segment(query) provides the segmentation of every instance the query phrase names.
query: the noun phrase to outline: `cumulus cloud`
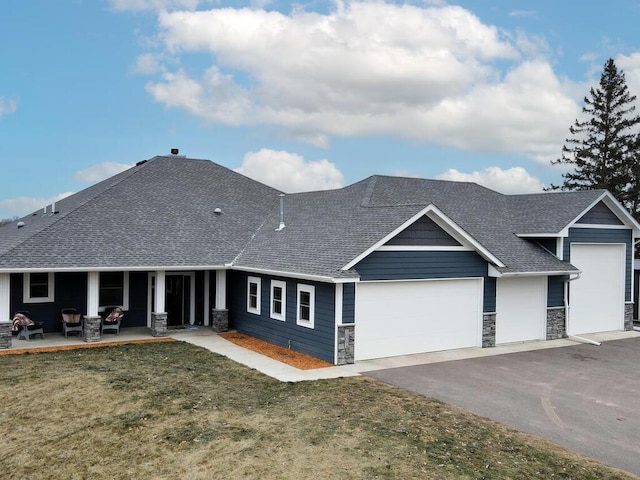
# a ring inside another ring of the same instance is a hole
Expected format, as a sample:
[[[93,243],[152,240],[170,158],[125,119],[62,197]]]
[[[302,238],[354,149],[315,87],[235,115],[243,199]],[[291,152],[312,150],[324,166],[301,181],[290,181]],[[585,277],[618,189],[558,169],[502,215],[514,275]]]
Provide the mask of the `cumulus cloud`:
[[[640,96],[640,51],[627,56],[625,55],[621,55],[616,58],[616,66],[624,72],[626,81],[631,94],[632,95]]]
[[[537,193],[542,191],[544,186],[540,180],[530,175],[524,168],[518,167],[514,167],[504,170],[498,167],[489,167],[482,171],[475,171],[471,173],[464,173],[454,169],[450,169],[443,173],[436,176],[436,179],[444,180],[473,182],[505,194]]]
[[[87,183],[95,183],[101,181],[125,170],[132,167],[132,165],[110,162],[104,162],[76,172],[73,177],[76,181]]]
[[[13,113],[17,110],[18,101],[14,99],[5,99],[4,97],[0,97],[0,118],[1,116]]]
[[[558,153],[567,130],[580,108],[547,61],[540,59],[550,50],[545,41],[519,32],[506,35],[462,7],[440,4],[414,5],[380,1],[339,1],[329,13],[319,13],[296,7],[288,14],[254,8],[215,8],[208,10],[159,12],[159,38],[167,55],[184,60],[181,67],[169,69],[152,64],[158,75],[145,86],[154,99],[168,107],[182,109],[211,122],[229,125],[276,125],[300,140],[320,146],[328,146],[332,137],[390,136],[463,149],[523,154],[546,164]],[[194,53],[209,54],[213,60],[205,67],[187,63]]]
[[[314,161],[307,161],[300,155],[284,151],[278,151],[267,149],[262,149],[257,152],[249,152],[244,156],[242,165],[235,171],[287,193],[332,189],[342,187],[344,183],[343,175],[334,164],[325,159]]]
[[[75,192],[64,192],[49,198],[39,197],[21,197],[10,199],[0,200],[0,219],[6,219],[16,217],[21,217],[50,205],[74,193]]]

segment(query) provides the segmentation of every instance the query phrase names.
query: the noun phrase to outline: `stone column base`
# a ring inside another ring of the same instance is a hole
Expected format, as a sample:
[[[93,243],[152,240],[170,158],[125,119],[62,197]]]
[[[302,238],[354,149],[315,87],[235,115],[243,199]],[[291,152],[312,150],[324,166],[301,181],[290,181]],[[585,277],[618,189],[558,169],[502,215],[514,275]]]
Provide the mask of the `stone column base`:
[[[566,311],[565,307],[552,307],[547,309],[546,336],[546,340],[554,340],[568,337],[567,336],[566,331]]]
[[[88,343],[93,343],[101,341],[101,316],[85,316],[83,323],[83,337],[84,341]]]
[[[355,334],[355,325],[349,324],[351,325],[338,325],[338,337],[337,360],[337,365],[351,364],[355,363],[354,356]]]
[[[483,316],[482,344],[482,348],[495,347],[496,325],[496,313],[484,313]]]
[[[153,337],[164,337],[168,335],[167,322],[167,313],[152,313],[151,318],[151,333]]]
[[[11,348],[12,344],[12,325],[11,321],[0,321],[0,349],[7,349]]]
[[[634,305],[633,302],[630,302],[625,304],[624,316],[624,330],[627,331],[633,331],[633,309]]]
[[[216,333],[228,331],[228,310],[224,309],[212,309],[210,323],[211,321],[211,330]]]

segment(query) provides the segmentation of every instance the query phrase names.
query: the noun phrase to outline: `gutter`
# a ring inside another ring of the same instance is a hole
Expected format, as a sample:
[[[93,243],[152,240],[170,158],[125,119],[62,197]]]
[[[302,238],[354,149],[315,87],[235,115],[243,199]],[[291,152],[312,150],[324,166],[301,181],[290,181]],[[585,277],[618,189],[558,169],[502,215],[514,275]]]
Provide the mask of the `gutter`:
[[[575,335],[569,335],[570,315],[570,305],[568,299],[569,287],[569,283],[580,278],[582,272],[579,272],[575,277],[571,277],[565,282],[564,289],[565,314],[566,322],[567,338],[583,343],[599,346],[602,344],[599,342]]]

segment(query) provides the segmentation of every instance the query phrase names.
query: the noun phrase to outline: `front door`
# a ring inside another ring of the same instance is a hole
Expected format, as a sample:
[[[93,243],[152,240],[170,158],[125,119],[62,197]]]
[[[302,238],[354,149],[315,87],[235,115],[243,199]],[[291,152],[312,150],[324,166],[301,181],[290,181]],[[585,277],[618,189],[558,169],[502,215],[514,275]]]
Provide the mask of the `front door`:
[[[193,288],[191,275],[187,274],[166,274],[166,301],[167,325],[174,327],[183,327],[193,323],[191,315],[191,293]]]

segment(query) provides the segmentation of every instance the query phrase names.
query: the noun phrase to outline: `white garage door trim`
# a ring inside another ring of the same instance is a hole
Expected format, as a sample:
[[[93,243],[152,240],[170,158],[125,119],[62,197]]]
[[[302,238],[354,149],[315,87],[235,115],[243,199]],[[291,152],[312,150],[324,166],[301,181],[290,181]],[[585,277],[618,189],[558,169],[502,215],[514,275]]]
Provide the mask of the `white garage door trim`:
[[[356,285],[355,334],[355,361],[360,360],[470,347],[480,346],[482,338],[482,316],[483,278],[361,282]]]
[[[575,335],[624,329],[625,278],[626,272],[626,245],[617,243],[590,244],[586,243],[572,243],[570,261],[575,266],[582,271],[580,278],[571,282],[569,289],[569,300],[570,305],[567,329],[568,335]]]
[[[498,278],[496,288],[496,344],[519,342],[546,339],[547,276]]]

